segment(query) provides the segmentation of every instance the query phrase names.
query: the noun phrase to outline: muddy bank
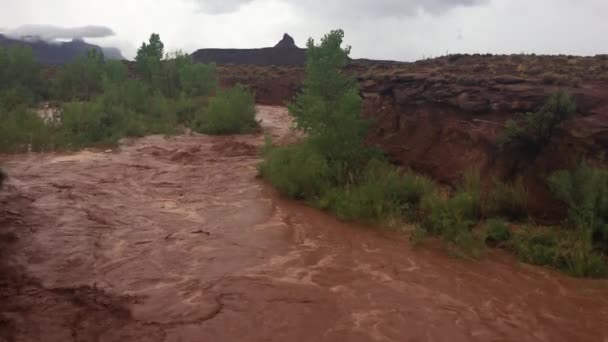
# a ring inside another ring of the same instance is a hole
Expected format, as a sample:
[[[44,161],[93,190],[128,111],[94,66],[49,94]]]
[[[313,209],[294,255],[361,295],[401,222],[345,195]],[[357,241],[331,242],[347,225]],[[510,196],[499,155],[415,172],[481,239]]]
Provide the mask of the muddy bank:
[[[339,221],[300,204],[283,199],[257,179],[258,148],[263,142],[263,135],[229,137],[183,136],[166,138],[157,136],[130,141],[113,153],[37,154],[0,157],[10,179],[0,197],[0,231],[4,265],[0,287],[0,340],[13,341],[467,341],[510,340],[533,341],[600,341],[608,339],[608,282],[571,279],[550,270],[523,265],[503,253],[491,251],[483,261],[471,262],[453,259],[438,249],[413,249],[403,234],[380,232]],[[278,138],[289,135],[289,121],[284,109],[277,107],[258,107],[266,131]]]

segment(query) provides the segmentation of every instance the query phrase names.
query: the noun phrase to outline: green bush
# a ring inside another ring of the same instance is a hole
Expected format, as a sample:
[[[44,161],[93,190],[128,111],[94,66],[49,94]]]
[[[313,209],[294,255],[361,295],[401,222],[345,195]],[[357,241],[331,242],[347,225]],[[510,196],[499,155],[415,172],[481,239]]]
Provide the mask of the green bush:
[[[255,116],[255,100],[253,94],[243,86],[238,85],[227,90],[220,90],[215,98],[210,99],[208,108],[204,111],[198,112],[194,119],[193,125],[193,129],[201,133],[217,135],[228,134],[252,133],[258,126]]]
[[[498,245],[511,239],[512,234],[507,224],[504,220],[498,219],[492,219],[487,221],[487,230],[486,243],[493,245]]]
[[[401,176],[401,183],[399,187],[400,191],[400,198],[412,207],[415,207],[419,205],[422,198],[437,191],[437,185],[429,178],[410,171]]]
[[[574,171],[560,171],[555,173],[549,177],[549,183],[550,187],[557,197],[568,205],[569,222],[581,235],[586,241],[599,247],[608,253],[608,171],[588,167],[585,163],[581,163]]]
[[[564,91],[558,91],[549,97],[545,104],[536,112],[531,112],[520,115],[518,120],[510,120],[506,122],[504,131],[499,139],[499,143],[502,149],[517,149],[525,153],[530,157],[536,157],[550,141],[555,131],[561,124],[565,120],[571,117],[576,111],[576,105],[574,100],[569,94]]]
[[[483,212],[486,217],[498,216],[518,220],[526,218],[528,210],[527,203],[528,194],[521,178],[512,183],[504,182],[494,178],[492,189],[483,197]]]
[[[64,148],[75,149],[90,146],[107,146],[116,145],[121,138],[129,136],[139,137],[148,134],[174,134],[177,121],[175,106],[175,101],[159,96],[152,97],[140,103],[138,82],[124,84],[126,93],[110,91],[90,102],[77,102],[65,104],[60,124],[57,130],[57,145]]]
[[[22,107],[9,110],[0,109],[0,152],[14,153],[15,152],[25,152],[29,150],[36,151],[45,151],[53,148],[54,144],[53,140],[54,131],[54,127],[46,125],[43,120],[37,114]]]
[[[608,276],[608,266],[606,263],[605,257],[589,248],[588,244],[580,238],[580,235],[576,233],[556,230],[552,231],[548,231],[536,228],[537,229],[526,229],[516,234],[512,244],[513,248],[518,256],[522,261],[536,265],[545,266],[550,266],[563,271],[575,277],[581,277],[602,278]]]
[[[384,161],[372,159],[354,182],[345,186],[334,188],[326,193],[321,204],[337,214],[340,218],[372,222],[380,222],[391,223],[402,218],[406,207],[414,194],[407,188],[403,178],[394,167]]]
[[[477,219],[480,215],[481,199],[481,181],[480,170],[472,168],[465,171],[462,177],[462,179],[457,189],[458,191],[455,197],[459,196],[463,197],[465,195],[470,198],[470,205],[469,210],[466,214],[469,218],[473,219]]]
[[[75,149],[93,145],[115,145],[119,139],[125,135],[127,122],[134,114],[128,111],[123,107],[105,106],[101,98],[93,102],[80,102],[68,103],[64,105],[61,121],[58,133],[58,141],[59,145],[65,148]]]
[[[469,169],[464,172],[460,183],[451,197],[442,195],[434,188],[422,197],[420,204],[420,225],[412,236],[412,240],[416,243],[427,234],[441,237],[447,242],[448,250],[453,254],[460,257],[478,257],[482,248],[482,244],[473,234],[473,229],[480,215],[481,191],[481,178],[478,169]]]
[[[286,195],[293,198],[315,200],[319,198],[330,186],[330,169],[324,156],[313,149],[311,145],[304,143],[296,145],[283,147],[273,147],[268,144],[265,148],[264,159],[259,168],[261,176],[281,192]]]
[[[181,91],[185,93],[189,96],[210,96],[216,91],[218,84],[216,73],[216,66],[212,64],[196,64],[191,62],[185,64],[178,70],[181,88]]]
[[[421,209],[423,217],[420,228],[425,232],[432,235],[440,236],[448,242],[448,247],[451,252],[459,256],[466,257],[477,257],[480,250],[480,245],[473,235],[472,230],[475,223],[475,218],[471,215],[475,213],[476,204],[474,196],[467,192],[460,192],[448,199],[444,199],[438,194],[434,194],[424,197],[421,203]]]

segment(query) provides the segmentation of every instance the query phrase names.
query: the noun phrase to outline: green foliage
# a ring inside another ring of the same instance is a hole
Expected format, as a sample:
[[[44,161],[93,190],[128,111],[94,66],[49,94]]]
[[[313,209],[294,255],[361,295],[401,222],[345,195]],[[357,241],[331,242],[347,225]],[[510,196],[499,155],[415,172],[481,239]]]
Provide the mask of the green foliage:
[[[411,208],[419,205],[423,197],[431,194],[437,192],[437,185],[429,178],[410,171],[401,176],[401,183],[400,187],[401,194],[400,196]]]
[[[442,237],[447,241],[449,252],[461,257],[478,257],[482,247],[480,242],[474,236],[472,230],[480,215],[481,185],[480,172],[476,169],[469,169],[463,175],[462,180],[451,197],[443,197],[436,191],[429,193],[423,197],[420,206],[421,223],[414,235],[421,236],[428,234]]]
[[[525,229],[515,235],[512,244],[513,249],[522,261],[536,265],[545,266],[550,266],[562,270],[575,277],[581,277],[602,278],[608,276],[608,266],[606,263],[605,257],[589,248],[588,244],[576,233],[556,230],[550,231],[537,228],[535,229]]]
[[[179,51],[166,55],[161,65],[160,73],[161,85],[160,90],[166,97],[175,98],[183,94],[191,97],[206,96],[213,94],[217,87],[216,68],[214,64],[195,64],[190,56]]]
[[[7,110],[0,108],[0,152],[10,153],[19,152],[25,152],[29,150],[36,151],[44,151],[53,148],[53,127],[45,124],[44,122],[37,114],[22,107]]]
[[[182,92],[183,92],[189,96],[208,96],[214,93],[218,84],[216,73],[216,66],[213,64],[196,64],[191,62],[184,65],[178,70],[181,87]]]
[[[492,188],[483,199],[483,212],[486,217],[498,216],[518,220],[526,218],[527,214],[527,202],[528,194],[523,184],[522,179],[517,179],[514,183],[503,182],[497,179],[494,179]]]
[[[142,43],[142,46],[138,49],[135,61],[136,61],[137,73],[146,82],[153,85],[156,89],[160,89],[161,83],[161,61],[164,56],[164,45],[158,34],[154,33],[150,37],[148,43]]]
[[[80,56],[76,60],[60,69],[60,71],[54,83],[55,93],[58,98],[66,100],[78,100],[87,101],[99,94],[102,90],[102,82],[105,71],[105,60],[103,54],[99,51],[95,49],[90,49],[84,56]],[[113,76],[118,77],[115,73],[119,72],[115,63],[121,62],[114,62],[111,66],[113,70]]]
[[[575,170],[569,171],[559,171],[550,176],[549,181],[550,187],[557,197],[568,205],[569,221],[580,233],[584,240],[598,245],[608,252],[608,172],[604,170],[596,169],[589,167],[583,162]]]
[[[549,97],[545,104],[536,112],[532,112],[521,114],[518,120],[509,120],[505,125],[505,130],[500,139],[500,144],[502,149],[519,149],[525,152],[531,157],[536,157],[550,141],[555,131],[561,124],[565,120],[572,116],[576,111],[576,105],[574,100],[569,94],[564,91],[558,91]]]
[[[358,88],[354,79],[343,72],[343,68],[348,62],[350,47],[343,49],[342,44],[345,33],[341,30],[335,30],[324,36],[318,46],[311,38],[307,44],[307,56],[306,75],[303,86],[303,90],[289,107],[290,112],[295,120],[295,127],[307,133],[311,143],[317,146],[318,150],[323,152],[331,163],[341,164],[344,172],[363,168],[369,158],[368,149],[364,143],[364,139],[367,126],[361,115],[361,99],[358,94]]]
[[[255,100],[253,94],[241,84],[227,90],[220,90],[216,96],[210,100],[208,108],[203,112],[198,112],[195,116],[192,128],[201,133],[218,135],[225,134],[230,134],[249,133],[255,130],[258,126],[255,116]]]
[[[44,83],[40,77],[40,67],[35,61],[31,48],[20,46],[7,47],[9,48],[0,47],[0,106],[7,110],[11,110],[19,106],[32,104],[36,99],[45,93],[44,88]]]
[[[137,105],[131,106],[134,100],[129,98],[117,99],[109,94],[105,96],[101,96],[90,102],[83,102],[67,103],[64,107],[61,124],[58,128],[56,141],[58,145],[64,148],[73,149],[89,146],[106,146],[115,145],[121,138],[129,136],[142,136],[146,134],[170,134],[174,132],[177,120],[174,109],[175,103],[163,97],[154,97],[149,99],[142,108]]]
[[[283,147],[273,147],[269,141],[264,149],[264,159],[259,168],[261,176],[284,194],[293,198],[315,200],[319,198],[330,185],[330,171],[326,160],[323,155],[317,152],[311,145],[306,143]]]
[[[439,236],[446,240],[448,244],[448,249],[455,255],[463,257],[477,257],[481,249],[480,244],[473,235],[472,230],[476,218],[471,216],[475,211],[476,204],[474,196],[470,193],[466,192],[460,192],[448,199],[444,199],[438,194],[429,195],[424,197],[421,203],[422,221],[419,229],[428,234]]]
[[[470,206],[469,211],[465,214],[472,219],[476,219],[480,216],[481,198],[481,178],[479,169],[470,168],[464,172],[461,182],[457,188],[458,192],[457,192],[456,196],[465,196],[470,198]]]
[[[321,206],[328,208],[337,214],[340,218],[374,222],[383,221],[391,223],[402,218],[409,201],[415,200],[416,193],[411,190],[417,191],[419,188],[414,189],[407,187],[403,177],[398,173],[397,169],[384,161],[372,159],[366,166],[355,182],[342,187],[336,187],[328,191],[321,202]]]
[[[498,219],[492,219],[487,221],[487,230],[486,243],[493,245],[498,245],[511,239],[512,235],[507,224],[504,220]]]

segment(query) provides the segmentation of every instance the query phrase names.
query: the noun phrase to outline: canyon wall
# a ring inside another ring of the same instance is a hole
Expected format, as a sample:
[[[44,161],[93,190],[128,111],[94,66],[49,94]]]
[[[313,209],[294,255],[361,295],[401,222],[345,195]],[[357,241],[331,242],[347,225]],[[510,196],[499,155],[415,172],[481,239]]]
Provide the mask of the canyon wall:
[[[543,56],[463,56],[458,55],[406,64],[351,64],[345,70],[357,78],[364,101],[364,115],[374,121],[369,140],[383,149],[392,162],[426,174],[445,184],[455,184],[467,168],[478,168],[489,185],[493,177],[510,180],[522,177],[531,195],[530,208],[538,218],[559,216],[563,209],[552,198],[546,185],[546,176],[555,170],[573,167],[582,160],[597,166],[606,167],[604,158],[608,148],[608,59],[604,56],[591,57]],[[501,151],[498,147],[498,138],[503,131],[505,122],[519,113],[537,110],[550,95],[560,89],[567,90],[577,101],[577,116],[564,123],[538,157],[530,160],[514,154]],[[225,86],[240,83],[250,86],[260,103],[280,105],[294,97],[300,87],[305,72],[302,67],[268,67],[235,65],[219,67],[221,82]]]

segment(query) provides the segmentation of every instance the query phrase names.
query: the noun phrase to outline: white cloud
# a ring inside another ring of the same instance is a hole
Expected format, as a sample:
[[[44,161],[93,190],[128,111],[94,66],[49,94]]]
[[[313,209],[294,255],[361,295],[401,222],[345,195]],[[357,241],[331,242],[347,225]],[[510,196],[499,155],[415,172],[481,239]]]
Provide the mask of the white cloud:
[[[34,36],[46,41],[50,41],[58,39],[89,38],[101,38],[114,36],[115,32],[111,28],[103,26],[91,26],[93,25],[78,27],[62,27],[50,25],[23,25],[13,29],[4,32],[4,34],[10,37],[20,38],[26,36]]]

